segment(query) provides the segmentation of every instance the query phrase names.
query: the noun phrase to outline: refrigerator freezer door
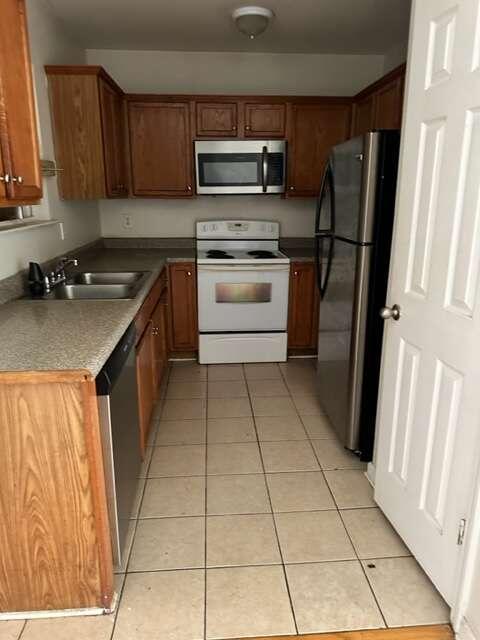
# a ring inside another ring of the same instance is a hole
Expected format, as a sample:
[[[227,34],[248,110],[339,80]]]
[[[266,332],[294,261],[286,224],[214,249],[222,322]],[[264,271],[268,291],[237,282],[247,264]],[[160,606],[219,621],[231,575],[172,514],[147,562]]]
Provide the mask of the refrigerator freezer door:
[[[363,244],[372,242],[375,207],[376,174],[377,170],[379,134],[372,132],[352,139],[333,148],[331,161],[333,172],[335,220],[335,235],[348,241]]]
[[[320,400],[340,439],[347,448],[354,450],[358,449],[359,433],[359,420],[362,385],[366,321],[368,304],[369,275],[372,247],[355,245],[335,240],[334,254],[327,288],[321,304],[318,347],[318,385]]]

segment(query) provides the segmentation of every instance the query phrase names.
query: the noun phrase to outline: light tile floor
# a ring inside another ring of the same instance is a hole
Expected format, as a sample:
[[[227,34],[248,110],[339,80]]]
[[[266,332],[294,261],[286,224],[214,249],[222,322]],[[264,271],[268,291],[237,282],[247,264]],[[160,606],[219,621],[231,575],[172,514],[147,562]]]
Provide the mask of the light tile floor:
[[[145,463],[140,474],[137,504],[132,515],[127,562],[116,577],[121,599],[116,613],[110,616],[0,623],[0,640],[168,640],[205,640],[337,631],[440,623],[449,621],[448,608],[373,501],[372,490],[364,475],[365,465],[340,446],[316,396],[315,375],[312,360],[275,364],[224,365],[202,366],[192,363],[177,363],[172,366],[164,401],[157,406]]]

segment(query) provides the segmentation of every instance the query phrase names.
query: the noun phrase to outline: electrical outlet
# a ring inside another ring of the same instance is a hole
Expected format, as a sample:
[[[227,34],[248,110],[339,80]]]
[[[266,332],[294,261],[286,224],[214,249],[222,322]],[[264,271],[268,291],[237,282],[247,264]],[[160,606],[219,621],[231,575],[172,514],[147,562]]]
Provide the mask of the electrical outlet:
[[[133,228],[133,223],[132,216],[128,214],[124,214],[123,217],[123,228],[125,229],[129,229]]]

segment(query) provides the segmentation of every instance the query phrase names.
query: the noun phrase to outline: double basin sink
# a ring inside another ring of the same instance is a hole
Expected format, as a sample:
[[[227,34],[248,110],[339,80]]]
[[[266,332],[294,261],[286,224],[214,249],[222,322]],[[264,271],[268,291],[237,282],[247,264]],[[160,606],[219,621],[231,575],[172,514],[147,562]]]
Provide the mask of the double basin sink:
[[[150,272],[144,271],[126,271],[124,272],[80,272],[69,278],[66,283],[58,285],[47,295],[47,299],[72,300],[80,300],[97,299],[102,300],[125,299],[134,299],[150,274]]]

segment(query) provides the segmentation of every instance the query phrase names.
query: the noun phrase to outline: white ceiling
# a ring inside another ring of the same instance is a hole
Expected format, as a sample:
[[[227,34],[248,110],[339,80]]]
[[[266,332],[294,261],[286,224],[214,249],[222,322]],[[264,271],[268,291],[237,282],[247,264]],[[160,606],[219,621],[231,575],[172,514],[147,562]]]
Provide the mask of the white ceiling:
[[[103,49],[202,51],[236,51],[356,54],[381,54],[407,40],[410,4],[411,0],[264,0],[249,2],[236,0],[131,0],[48,0],[55,13],[62,19],[72,36],[86,48]],[[254,41],[250,41],[236,30],[231,17],[232,10],[237,6],[259,4],[273,10],[276,16],[268,31]]]

